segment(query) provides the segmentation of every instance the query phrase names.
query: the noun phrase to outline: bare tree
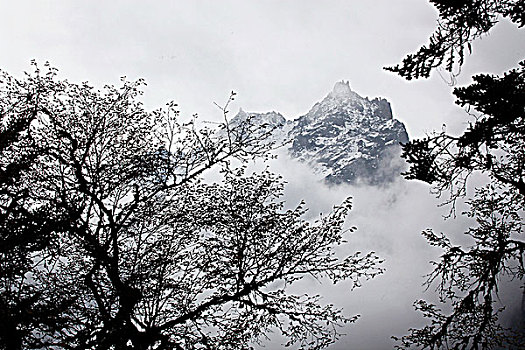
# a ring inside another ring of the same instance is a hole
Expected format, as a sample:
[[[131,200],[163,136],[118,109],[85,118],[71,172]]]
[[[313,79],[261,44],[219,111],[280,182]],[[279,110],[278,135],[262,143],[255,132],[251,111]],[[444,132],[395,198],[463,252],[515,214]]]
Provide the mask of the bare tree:
[[[23,136],[11,142],[1,150],[2,172],[8,169],[14,157],[24,159],[25,154],[37,153],[6,187],[10,190],[2,194],[2,215],[8,215],[13,202],[28,213],[46,213],[45,241],[37,247],[31,237],[39,237],[40,222],[28,220],[20,224],[29,239],[14,238],[11,248],[2,250],[0,256],[3,272],[0,278],[1,313],[5,320],[1,334],[4,348],[119,349],[242,349],[264,339],[269,331],[278,329],[292,344],[311,349],[322,348],[335,341],[340,334],[339,325],[356,320],[356,316],[346,317],[331,305],[322,306],[317,295],[295,295],[287,293],[288,287],[305,276],[352,281],[355,288],[361,278],[369,278],[381,273],[380,260],[372,253],[339,259],[331,248],[343,242],[345,216],[351,206],[348,200],[314,223],[301,219],[305,211],[303,203],[294,210],[284,210],[281,200],[283,181],[269,172],[247,176],[243,167],[232,164],[267,157],[274,144],[265,140],[272,130],[267,125],[257,125],[250,119],[230,126],[224,107],[225,122],[215,129],[198,126],[195,118],[182,123],[174,104],[152,112],[145,111],[138,99],[143,81],[131,82],[123,80],[121,87],[106,86],[100,91],[86,83],[76,84],[57,79],[55,70],[47,65],[43,73],[35,66],[35,71],[20,81],[3,72],[1,93],[3,132],[13,130]],[[223,178],[218,184],[202,181],[203,172],[218,166]],[[6,242],[18,228],[10,221],[4,221],[1,239]],[[9,121],[27,119],[20,132]],[[22,250],[23,264],[12,258]],[[6,266],[14,272],[5,275]]]

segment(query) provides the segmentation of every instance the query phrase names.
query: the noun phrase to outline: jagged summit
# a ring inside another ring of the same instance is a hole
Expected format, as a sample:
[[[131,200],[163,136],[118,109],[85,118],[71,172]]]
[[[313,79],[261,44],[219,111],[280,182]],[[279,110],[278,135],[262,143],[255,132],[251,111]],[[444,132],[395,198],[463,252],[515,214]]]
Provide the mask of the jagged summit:
[[[333,88],[331,92],[320,102],[321,104],[332,103],[341,103],[339,104],[351,103],[354,101],[363,99],[362,97],[351,89],[349,81],[341,81],[336,83]]]
[[[332,91],[322,100],[314,105],[307,114],[299,119],[303,118],[302,123],[310,123],[321,118],[331,118],[335,116],[344,116],[355,121],[365,118],[372,118],[377,117],[383,119],[391,119],[393,118],[389,102],[381,98],[375,98],[370,101],[367,97],[363,97],[351,89],[348,81],[341,81],[336,83]]]
[[[281,113],[273,111],[269,112],[259,113],[251,112],[247,112],[240,108],[237,114],[231,122],[233,126],[241,120],[245,120],[249,116],[253,117],[253,124],[260,125],[264,124],[270,126],[280,126],[290,123],[284,117]]]
[[[272,135],[266,140],[281,144],[287,140],[289,130],[290,130],[292,122],[288,120],[286,120],[282,114],[274,111],[261,113],[247,112],[240,108],[237,114],[230,122],[230,126],[235,126],[248,118],[251,118],[251,124],[258,128],[258,132],[263,133],[272,132]]]
[[[336,83],[332,91],[329,95],[330,97],[337,98],[341,98],[348,97],[352,95],[352,91],[350,87],[349,81],[346,81],[346,83],[343,79],[342,81]]]
[[[258,113],[246,113],[241,109],[235,118],[245,118],[249,115],[257,117],[257,122],[277,126],[273,137],[292,140],[289,153],[292,157],[311,165],[314,170],[323,175],[326,181],[334,184],[363,182],[376,185],[390,182],[397,178],[402,170],[402,163],[399,159],[400,148],[399,144],[408,142],[408,137],[404,125],[393,117],[390,102],[381,98],[368,99],[362,97],[351,89],[348,81],[341,81],[336,83],[332,91],[321,101],[316,103],[308,113],[289,122],[278,112]]]

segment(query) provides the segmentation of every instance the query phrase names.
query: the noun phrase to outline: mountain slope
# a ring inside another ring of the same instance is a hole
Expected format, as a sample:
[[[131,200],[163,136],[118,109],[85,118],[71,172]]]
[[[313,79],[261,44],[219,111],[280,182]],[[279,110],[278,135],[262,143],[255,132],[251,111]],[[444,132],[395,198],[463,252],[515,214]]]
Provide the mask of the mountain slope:
[[[279,141],[292,140],[288,151],[292,157],[309,164],[317,173],[321,173],[327,182],[334,184],[362,182],[377,185],[393,181],[403,169],[403,164],[399,158],[401,143],[408,142],[408,137],[404,125],[393,117],[389,102],[383,99],[373,99],[363,98],[351,89],[348,82],[341,81],[335,84],[333,90],[321,101],[315,104],[308,113],[292,121],[288,121],[277,112],[261,113],[247,113],[241,110],[234,120],[254,116],[257,122],[275,126],[274,139]]]

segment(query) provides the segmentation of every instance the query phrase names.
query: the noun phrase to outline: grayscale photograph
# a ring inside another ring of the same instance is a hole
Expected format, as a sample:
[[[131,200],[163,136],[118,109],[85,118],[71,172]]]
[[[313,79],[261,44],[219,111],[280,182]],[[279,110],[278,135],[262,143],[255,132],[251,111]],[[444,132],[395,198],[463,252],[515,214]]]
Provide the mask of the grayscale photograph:
[[[0,0],[0,301],[0,350],[319,350],[486,350],[525,349],[525,0],[287,0],[146,0]]]

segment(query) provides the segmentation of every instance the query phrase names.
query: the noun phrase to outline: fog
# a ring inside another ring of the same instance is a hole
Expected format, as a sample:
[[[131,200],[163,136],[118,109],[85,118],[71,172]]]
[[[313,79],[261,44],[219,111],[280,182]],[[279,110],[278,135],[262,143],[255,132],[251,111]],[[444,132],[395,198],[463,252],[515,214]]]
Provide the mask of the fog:
[[[287,207],[292,208],[303,199],[309,209],[307,217],[314,220],[320,213],[328,213],[334,205],[341,203],[346,197],[352,197],[353,207],[347,219],[347,226],[356,226],[357,230],[347,236],[348,243],[338,249],[339,256],[347,256],[357,251],[366,252],[373,251],[384,260],[385,273],[371,280],[363,282],[362,287],[352,290],[350,283],[333,284],[324,280],[319,281],[306,278],[292,287],[290,292],[301,294],[306,292],[322,294],[324,303],[331,303],[344,310],[345,316],[361,315],[357,322],[346,326],[341,331],[346,334],[329,349],[368,349],[373,350],[392,349],[395,343],[390,336],[404,336],[409,328],[423,326],[427,321],[413,309],[413,302],[420,299],[438,303],[434,284],[427,291],[423,284],[432,268],[430,261],[439,259],[441,250],[430,246],[421,235],[422,230],[431,228],[436,232],[448,233],[453,242],[466,242],[463,233],[475,222],[460,215],[467,206],[458,202],[456,219],[444,219],[450,212],[450,206],[438,206],[443,201],[430,193],[430,186],[421,182],[404,180],[401,176],[394,182],[384,186],[350,185],[326,185],[318,175],[314,174],[309,166],[289,158],[285,149],[280,149],[278,159],[251,167],[254,172],[268,166],[270,170],[281,174],[287,183],[284,197]],[[502,286],[496,307],[507,305],[507,311],[502,320],[508,325],[517,321],[520,312],[521,298],[520,284],[502,281]],[[267,349],[281,349],[281,340],[275,335],[270,342],[264,343]],[[439,305],[446,311],[446,305]]]

